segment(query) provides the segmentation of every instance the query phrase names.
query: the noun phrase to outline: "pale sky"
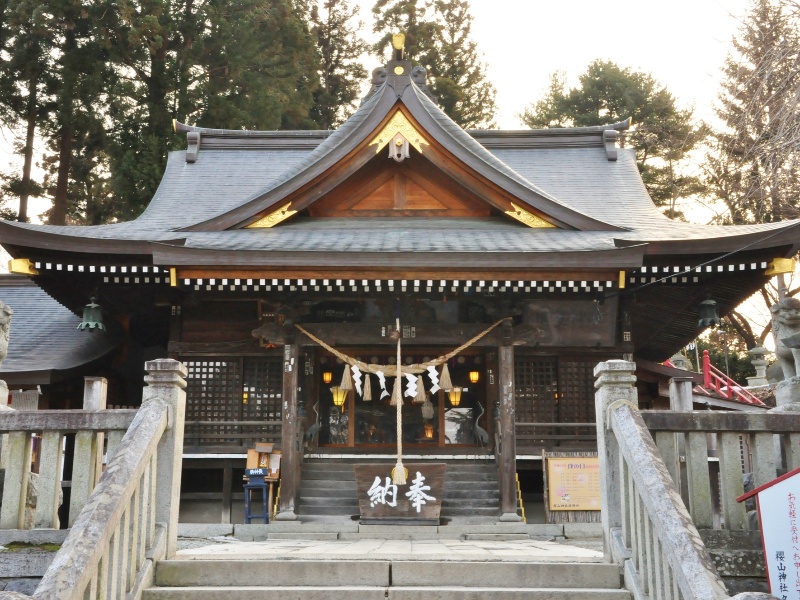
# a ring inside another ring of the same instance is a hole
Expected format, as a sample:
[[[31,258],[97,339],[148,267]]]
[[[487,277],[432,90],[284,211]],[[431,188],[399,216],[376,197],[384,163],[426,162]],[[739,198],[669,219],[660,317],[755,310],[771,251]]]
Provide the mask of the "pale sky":
[[[656,2],[652,0],[570,0],[552,1],[530,0],[470,0],[474,20],[472,33],[487,61],[489,77],[497,89],[498,127],[517,130],[523,126],[516,116],[528,104],[541,96],[548,85],[550,74],[558,70],[566,71],[571,81],[577,83],[577,77],[594,59],[608,59],[620,65],[649,73],[668,88],[678,100],[680,108],[695,107],[697,116],[707,120],[713,116],[712,104],[718,92],[719,73],[732,39],[737,32],[750,4],[749,0],[672,0],[668,2]],[[369,40],[373,38],[371,9],[375,0],[357,0],[365,24],[364,33]],[[369,70],[378,65],[377,59],[372,59]]]

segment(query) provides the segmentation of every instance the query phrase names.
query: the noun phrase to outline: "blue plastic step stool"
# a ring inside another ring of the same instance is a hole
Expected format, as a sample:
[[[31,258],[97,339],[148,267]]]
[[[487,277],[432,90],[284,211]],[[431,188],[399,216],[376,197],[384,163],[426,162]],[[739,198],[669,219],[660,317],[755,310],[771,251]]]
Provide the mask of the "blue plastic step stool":
[[[250,481],[244,484],[244,495],[245,505],[244,518],[246,524],[250,524],[252,519],[262,519],[265,524],[269,524],[269,514],[268,510],[271,491],[271,482],[267,481],[264,477],[250,477]],[[261,493],[261,512],[253,512],[258,510],[258,503],[253,504],[251,494],[254,492]]]

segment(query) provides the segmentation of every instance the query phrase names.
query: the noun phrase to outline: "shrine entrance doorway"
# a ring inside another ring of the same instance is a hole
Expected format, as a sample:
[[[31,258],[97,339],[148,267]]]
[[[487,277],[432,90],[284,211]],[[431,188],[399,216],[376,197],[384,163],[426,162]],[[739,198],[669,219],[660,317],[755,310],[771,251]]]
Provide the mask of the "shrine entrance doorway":
[[[420,451],[436,449],[443,452],[460,447],[488,447],[491,431],[490,407],[487,398],[487,373],[485,353],[480,349],[470,349],[447,362],[453,385],[461,389],[460,396],[440,390],[430,394],[432,383],[427,374],[423,375],[426,397],[426,403],[415,403],[413,398],[404,396],[401,433],[404,448]],[[344,362],[320,349],[316,369],[318,383],[317,406],[308,414],[314,419],[319,412],[319,447],[324,448],[349,448],[383,454],[395,452],[398,433],[396,407],[389,404],[395,377],[386,377],[383,389],[377,376],[362,374],[361,393],[356,390],[349,391],[340,405],[335,404],[331,388],[340,384],[345,366]],[[383,347],[353,350],[348,348],[348,354],[370,364],[394,365],[396,360],[392,348]],[[412,353],[404,353],[402,361],[406,364],[426,362],[447,352],[450,348],[414,348]],[[365,399],[364,388],[366,377],[370,377],[371,399]],[[403,389],[408,385],[404,376]]]

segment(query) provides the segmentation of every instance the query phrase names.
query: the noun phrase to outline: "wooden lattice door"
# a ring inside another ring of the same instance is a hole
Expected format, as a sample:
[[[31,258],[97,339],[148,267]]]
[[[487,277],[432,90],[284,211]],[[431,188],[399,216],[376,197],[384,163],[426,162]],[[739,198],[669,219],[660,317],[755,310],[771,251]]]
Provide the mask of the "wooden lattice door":
[[[280,358],[244,358],[243,378],[242,427],[243,433],[251,433],[253,440],[270,441],[276,443],[280,441],[282,410],[283,365]]]
[[[558,419],[557,411],[558,379],[558,361],[556,357],[517,356],[515,360],[514,371],[515,399],[517,438],[519,446],[541,445],[545,442],[546,436],[552,435],[553,427],[537,425],[541,423],[555,423]]]
[[[215,357],[211,358],[187,357],[182,360],[187,367],[186,441],[188,445],[217,446],[247,446],[256,440],[280,442],[282,389],[282,364],[280,358],[268,357]]]

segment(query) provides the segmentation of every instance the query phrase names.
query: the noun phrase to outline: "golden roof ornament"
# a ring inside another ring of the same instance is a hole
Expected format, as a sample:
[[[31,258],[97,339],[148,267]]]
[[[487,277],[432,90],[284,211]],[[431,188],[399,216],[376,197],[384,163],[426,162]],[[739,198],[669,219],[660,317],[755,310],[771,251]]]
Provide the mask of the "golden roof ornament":
[[[532,228],[555,228],[555,225],[546,221],[540,217],[529,212],[510,202],[512,210],[509,210],[504,213]]]

